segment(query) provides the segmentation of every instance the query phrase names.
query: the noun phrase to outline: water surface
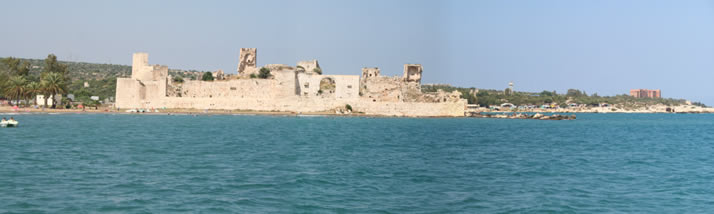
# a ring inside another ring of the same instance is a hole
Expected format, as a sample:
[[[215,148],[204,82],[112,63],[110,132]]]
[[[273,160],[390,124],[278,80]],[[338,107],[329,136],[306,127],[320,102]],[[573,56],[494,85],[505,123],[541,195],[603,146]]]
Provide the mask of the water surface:
[[[572,212],[583,213],[622,212],[654,213],[709,212],[714,209],[714,159],[714,115],[646,114],[579,114],[576,121],[550,121],[473,118],[437,118],[433,119],[338,117],[139,115],[65,115],[12,115],[21,122],[20,127],[0,129],[0,212],[21,213],[168,213],[172,212],[237,213],[444,213]]]

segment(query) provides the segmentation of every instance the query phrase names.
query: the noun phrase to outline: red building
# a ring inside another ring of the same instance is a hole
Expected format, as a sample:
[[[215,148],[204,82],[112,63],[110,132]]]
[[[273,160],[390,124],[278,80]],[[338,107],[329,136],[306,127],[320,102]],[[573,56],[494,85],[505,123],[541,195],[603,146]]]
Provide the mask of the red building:
[[[630,96],[632,96],[638,98],[661,98],[661,92],[659,89],[655,90],[641,89],[634,89],[630,90]]]

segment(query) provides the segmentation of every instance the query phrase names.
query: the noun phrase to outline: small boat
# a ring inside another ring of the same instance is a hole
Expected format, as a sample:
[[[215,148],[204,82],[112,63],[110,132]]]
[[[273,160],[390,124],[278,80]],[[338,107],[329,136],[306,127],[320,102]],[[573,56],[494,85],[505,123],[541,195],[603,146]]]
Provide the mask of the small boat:
[[[14,121],[4,121],[0,122],[0,127],[4,127],[2,128],[9,127],[16,127],[20,124],[18,123],[20,122],[12,120]]]

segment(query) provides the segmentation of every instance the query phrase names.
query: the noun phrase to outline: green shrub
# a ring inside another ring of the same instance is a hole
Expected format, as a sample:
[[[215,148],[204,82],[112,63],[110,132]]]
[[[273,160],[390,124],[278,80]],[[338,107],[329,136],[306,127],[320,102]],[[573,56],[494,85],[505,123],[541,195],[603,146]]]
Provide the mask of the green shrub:
[[[321,75],[322,73],[322,72],[321,68],[315,68],[314,67],[313,72]]]
[[[259,70],[259,72],[258,77],[262,79],[266,79],[270,77],[271,76],[270,71],[270,69],[264,67]]]
[[[352,106],[348,104],[346,104],[345,107],[347,110],[352,111],[353,111]]]
[[[175,76],[173,79],[174,82],[183,83],[184,81],[184,79],[183,78],[179,76]]]
[[[205,81],[212,81],[214,80],[213,76],[211,72],[207,72],[202,76],[202,80]]]

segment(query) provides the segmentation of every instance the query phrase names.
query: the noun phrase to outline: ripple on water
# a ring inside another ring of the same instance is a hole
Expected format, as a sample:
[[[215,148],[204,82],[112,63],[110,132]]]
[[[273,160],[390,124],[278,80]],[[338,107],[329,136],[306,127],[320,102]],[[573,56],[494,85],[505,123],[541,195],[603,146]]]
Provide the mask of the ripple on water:
[[[214,116],[84,115],[80,114],[36,115],[15,115],[24,125],[15,129],[0,129],[4,140],[0,149],[0,212],[35,213],[160,213],[185,212],[224,213],[488,213],[512,212],[597,213],[603,212],[674,213],[686,212],[705,213],[714,209],[714,198],[710,193],[714,172],[713,115],[603,114],[581,114],[576,121],[523,121],[463,118],[416,119],[411,118],[293,117],[248,116]]]

